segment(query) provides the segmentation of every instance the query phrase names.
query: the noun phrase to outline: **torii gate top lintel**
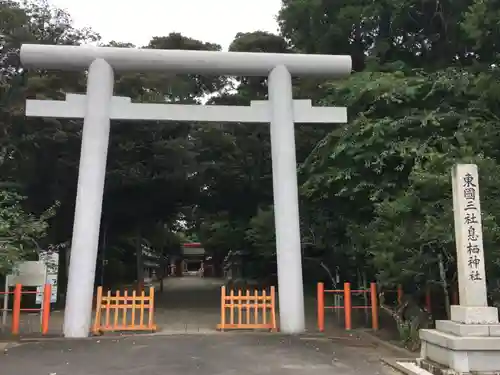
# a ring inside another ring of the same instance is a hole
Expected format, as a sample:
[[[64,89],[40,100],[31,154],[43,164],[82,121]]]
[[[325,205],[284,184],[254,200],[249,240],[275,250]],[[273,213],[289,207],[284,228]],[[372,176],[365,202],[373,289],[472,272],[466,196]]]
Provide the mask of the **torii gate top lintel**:
[[[132,48],[108,47],[25,44],[21,46],[20,56],[23,66],[27,68],[52,69],[69,71],[87,69],[94,60],[101,58],[105,60],[117,71],[133,71],[137,72],[160,71],[178,73],[223,75],[232,76],[267,76],[276,66],[284,65],[292,76],[312,76],[339,77],[349,75],[351,71],[351,57],[344,55],[320,55],[261,53],[207,51],[142,49]]]

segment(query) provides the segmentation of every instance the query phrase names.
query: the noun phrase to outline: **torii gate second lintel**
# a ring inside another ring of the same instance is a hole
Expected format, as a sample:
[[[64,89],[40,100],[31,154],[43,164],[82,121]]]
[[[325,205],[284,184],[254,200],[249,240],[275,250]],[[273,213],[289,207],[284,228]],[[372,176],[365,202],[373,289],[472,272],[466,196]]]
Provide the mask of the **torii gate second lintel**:
[[[38,116],[84,117],[80,162],[64,325],[64,337],[85,337],[89,335],[106,164],[111,119],[169,119],[201,121],[230,121],[269,122],[271,126],[271,140],[278,277],[280,328],[283,333],[302,333],[305,329],[304,304],[302,273],[294,126],[294,122],[346,122],[346,108],[311,107],[310,101],[293,100],[291,75],[331,76],[336,77],[350,74],[351,58],[346,56],[162,50],[118,48],[33,45],[22,45],[21,50],[21,61],[25,67],[66,70],[88,69],[86,97],[69,93],[65,102],[46,101],[47,106],[43,108],[44,101],[27,101],[27,115]],[[185,109],[182,105],[160,104],[132,104],[127,98],[113,97],[114,71],[169,71],[177,73],[260,76],[268,75],[269,101],[255,101],[250,107],[206,106],[191,106]]]
[[[174,121],[205,122],[232,122],[271,123],[271,108],[267,100],[259,100],[251,101],[250,106],[205,105],[185,104],[139,103],[132,103],[131,98],[114,96],[111,101],[110,120],[133,121]],[[35,100],[27,99],[26,104],[26,116],[31,117],[76,118],[81,119],[85,117],[86,105],[86,96],[81,94],[66,93],[66,101],[56,100]],[[293,100],[294,123],[347,123],[347,107],[313,107],[310,99]]]

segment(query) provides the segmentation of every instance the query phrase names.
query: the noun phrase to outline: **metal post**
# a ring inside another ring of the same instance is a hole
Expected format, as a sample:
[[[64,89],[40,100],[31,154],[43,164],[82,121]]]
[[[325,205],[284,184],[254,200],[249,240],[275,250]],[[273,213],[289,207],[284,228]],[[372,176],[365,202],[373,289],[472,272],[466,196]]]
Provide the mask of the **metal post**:
[[[2,320],[2,324],[3,328],[5,328],[7,324],[7,314],[9,298],[9,293],[10,289],[9,284],[9,278],[8,274],[5,278],[5,291],[4,289],[5,294],[3,296],[3,301]]]
[[[64,336],[74,338],[88,337],[90,330],[94,284],[98,247],[103,195],[110,128],[110,106],[113,93],[114,75],[111,67],[104,59],[96,59],[91,63],[88,73],[86,111],[84,121],[74,222],[64,322]]]
[[[295,132],[293,108],[292,82],[290,73],[283,64],[274,68],[269,75],[268,86],[271,109],[271,125],[270,130],[271,136],[273,183],[278,277],[280,330],[285,333],[300,333],[305,331],[305,322],[300,232],[297,179],[296,169]]]

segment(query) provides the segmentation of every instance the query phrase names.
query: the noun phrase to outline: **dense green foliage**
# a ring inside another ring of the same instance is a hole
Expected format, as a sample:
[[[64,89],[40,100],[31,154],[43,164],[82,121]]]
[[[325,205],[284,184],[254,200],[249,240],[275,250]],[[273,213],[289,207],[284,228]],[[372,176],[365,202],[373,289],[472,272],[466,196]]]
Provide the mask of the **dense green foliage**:
[[[20,205],[25,198],[14,192],[7,190],[2,190],[0,194],[0,274],[4,274],[12,269],[18,261],[32,259],[37,260],[36,253],[42,249],[38,241],[44,238],[47,228],[47,219],[50,219],[55,213],[56,206],[52,207],[38,217],[25,212]]]
[[[349,123],[344,126],[297,126],[296,132],[305,274],[307,281],[330,280],[322,265],[338,272],[341,279],[361,283],[361,278],[374,279],[385,285],[403,284],[413,288],[429,283],[440,283],[438,260],[443,258],[449,284],[456,280],[450,171],[454,163],[467,161],[479,164],[485,248],[491,293],[495,292],[500,282],[498,243],[500,239],[499,167],[500,145],[500,73],[496,64],[500,52],[498,23],[500,19],[498,1],[448,0],[335,1],[327,0],[284,0],[279,16],[281,36],[260,32],[238,34],[230,47],[232,51],[351,54],[355,72],[343,81],[296,80],[295,97],[312,98],[317,105],[344,105],[349,107]],[[113,123],[110,144],[102,227],[108,264],[117,270],[134,261],[123,238],[139,238],[163,254],[178,250],[179,236],[199,238],[219,263],[231,249],[251,252],[253,277],[267,277],[273,267],[275,250],[269,127],[244,124],[215,124],[139,123]],[[24,98],[61,98],[64,92],[84,92],[84,74],[38,71],[23,72],[17,56],[20,43],[35,42],[76,45],[100,39],[93,30],[74,30],[68,15],[37,0],[22,4],[3,2],[0,6],[0,33],[2,40],[0,59],[0,147],[2,177],[28,199],[14,204],[1,217],[2,236],[14,238],[0,254],[0,271],[14,261],[30,255],[23,242],[37,241],[45,234],[44,244],[65,243],[71,239],[81,127],[81,121],[26,119],[22,114]],[[227,78],[157,74],[125,74],[117,77],[116,93],[138,101],[191,103],[209,95],[209,103],[242,105],[267,96],[266,78],[237,77],[238,84]],[[145,48],[221,50],[220,46],[174,34],[153,38]],[[60,201],[54,217],[45,217],[43,211]],[[109,44],[126,48],[135,47],[124,41]],[[0,198],[7,202],[12,198],[5,189]],[[185,221],[188,228],[178,228],[179,219]]]

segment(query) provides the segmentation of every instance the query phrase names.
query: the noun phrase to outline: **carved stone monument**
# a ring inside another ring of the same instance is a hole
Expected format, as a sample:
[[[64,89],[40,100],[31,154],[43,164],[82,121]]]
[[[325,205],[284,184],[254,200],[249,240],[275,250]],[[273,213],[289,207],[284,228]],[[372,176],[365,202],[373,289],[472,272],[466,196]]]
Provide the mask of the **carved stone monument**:
[[[436,329],[424,329],[419,332],[422,343],[420,365],[426,369],[430,367],[446,369],[448,373],[466,374],[471,373],[500,373],[500,327],[497,308],[488,306],[487,299],[486,281],[482,234],[481,214],[477,165],[472,164],[457,164],[453,169],[452,174],[455,232],[457,251],[457,261],[460,305],[451,307],[451,320],[436,320]]]

